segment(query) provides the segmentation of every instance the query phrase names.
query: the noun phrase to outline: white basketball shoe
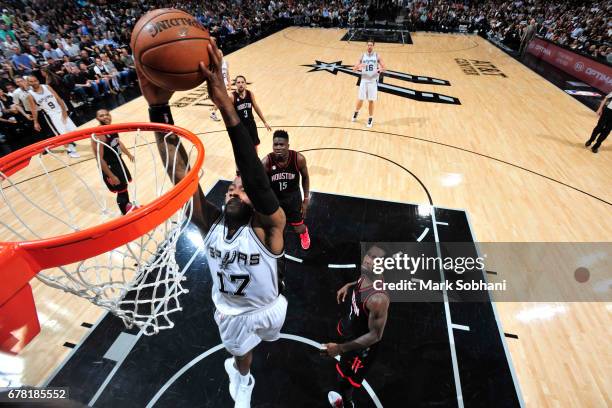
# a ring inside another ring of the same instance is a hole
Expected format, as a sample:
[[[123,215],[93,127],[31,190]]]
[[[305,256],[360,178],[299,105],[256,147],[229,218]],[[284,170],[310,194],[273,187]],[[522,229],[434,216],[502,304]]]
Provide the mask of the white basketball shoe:
[[[248,376],[248,382],[243,383],[241,380],[238,386],[236,396],[234,408],[251,408],[251,396],[255,383],[254,377],[250,373]]]
[[[234,364],[234,358],[227,358],[224,363],[225,370],[228,375],[229,379],[229,393],[233,400],[235,400],[238,387],[239,383],[240,383],[239,372],[236,368]]]

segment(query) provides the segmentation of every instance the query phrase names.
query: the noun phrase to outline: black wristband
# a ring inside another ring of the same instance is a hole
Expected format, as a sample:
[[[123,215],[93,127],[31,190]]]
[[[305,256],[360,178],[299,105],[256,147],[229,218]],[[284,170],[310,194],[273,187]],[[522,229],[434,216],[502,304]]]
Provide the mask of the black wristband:
[[[169,124],[173,125],[174,123],[170,107],[167,103],[162,105],[153,105],[149,106],[149,117],[151,122]]]

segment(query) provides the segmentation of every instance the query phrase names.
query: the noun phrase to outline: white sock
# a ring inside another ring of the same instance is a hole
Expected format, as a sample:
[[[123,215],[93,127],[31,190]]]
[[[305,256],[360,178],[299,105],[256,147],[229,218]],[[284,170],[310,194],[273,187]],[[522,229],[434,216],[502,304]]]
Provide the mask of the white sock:
[[[240,384],[243,385],[248,385],[250,382],[250,372],[245,375],[242,375],[240,372]]]

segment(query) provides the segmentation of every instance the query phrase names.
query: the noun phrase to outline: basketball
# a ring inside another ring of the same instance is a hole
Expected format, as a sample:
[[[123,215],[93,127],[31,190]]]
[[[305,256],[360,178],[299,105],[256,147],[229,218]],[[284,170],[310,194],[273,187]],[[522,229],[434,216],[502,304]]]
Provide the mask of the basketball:
[[[208,66],[209,60],[207,46],[210,41],[209,31],[191,15],[183,11],[175,9],[156,9],[144,15],[136,24],[132,32],[131,45],[135,59],[146,78],[158,86],[168,90],[178,91],[191,89],[202,83],[205,79],[198,66],[201,60]]]

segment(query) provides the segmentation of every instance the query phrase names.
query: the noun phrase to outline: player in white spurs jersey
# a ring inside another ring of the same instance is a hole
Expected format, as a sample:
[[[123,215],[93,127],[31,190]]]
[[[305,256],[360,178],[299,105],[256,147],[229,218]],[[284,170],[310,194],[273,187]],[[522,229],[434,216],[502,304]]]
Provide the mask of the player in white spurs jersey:
[[[29,103],[34,123],[34,127],[37,132],[41,130],[40,120],[45,120],[55,136],[67,133],[76,130],[76,126],[69,117],[66,105],[53,89],[47,85],[40,84],[38,78],[34,76],[29,76],[27,80],[30,87],[29,94]],[[76,151],[76,145],[70,142],[66,147],[68,155],[73,158],[79,158],[80,156]]]
[[[377,99],[377,85],[380,73],[384,71],[384,65],[380,55],[373,51],[375,43],[372,39],[367,42],[367,52],[363,53],[356,65],[352,69],[361,73],[361,77],[360,82],[358,99],[356,104],[355,111],[352,117],[352,121],[355,122],[364,100],[368,100],[368,109],[369,115],[366,127],[371,128],[373,124],[374,103]]]
[[[226,192],[224,210],[220,210],[206,200],[200,187],[194,196],[192,221],[205,233],[204,248],[213,283],[212,288],[212,298],[216,308],[214,316],[223,344],[233,357],[225,361],[225,368],[230,378],[229,391],[235,402],[235,408],[248,408],[256,379],[250,374],[253,348],[262,341],[274,341],[278,339],[286,315],[287,301],[280,292],[277,261],[283,256],[285,215],[270,185],[269,180],[256,152],[252,138],[240,119],[228,94],[223,80],[221,59],[214,42],[209,46],[210,70],[201,62],[200,68],[207,79],[208,92],[212,101],[219,109],[225,123],[233,148],[235,161],[242,175],[234,180]],[[154,122],[173,123],[168,102],[173,92],[158,88],[147,80],[137,62],[136,66],[143,95],[149,104],[150,119]],[[174,157],[177,149],[179,153],[176,165],[175,183],[180,182],[187,170],[187,162],[182,158],[189,157],[184,147],[178,144],[177,138],[166,138],[162,132],[157,132],[156,138],[160,155]]]
[[[220,49],[218,52],[221,59],[221,69],[224,83],[228,93],[231,92],[231,83],[229,71],[229,66],[226,59],[223,57],[223,53]],[[210,116],[214,121],[220,121],[221,119],[216,115],[217,107],[213,106]]]

